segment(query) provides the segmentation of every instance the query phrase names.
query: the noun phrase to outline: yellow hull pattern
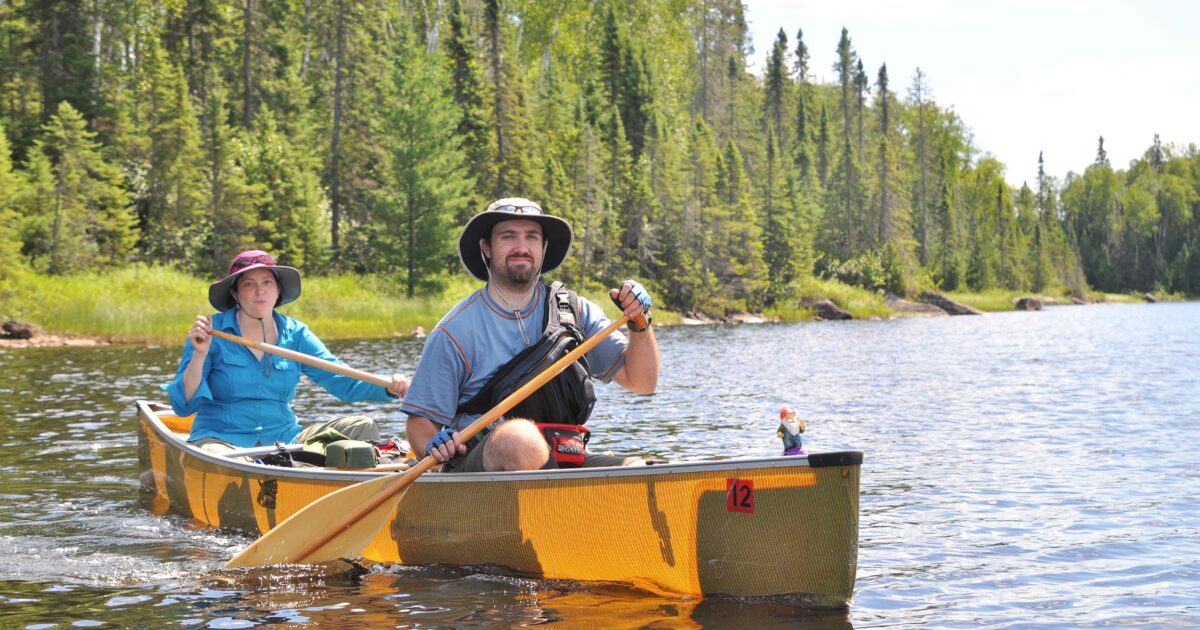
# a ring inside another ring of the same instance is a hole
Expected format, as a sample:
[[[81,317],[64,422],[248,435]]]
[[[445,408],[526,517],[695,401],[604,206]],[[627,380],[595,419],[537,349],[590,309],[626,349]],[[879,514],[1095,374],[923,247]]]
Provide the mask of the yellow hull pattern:
[[[795,457],[676,463],[655,466],[505,473],[425,474],[414,483],[389,521],[364,552],[365,560],[383,563],[489,565],[540,578],[624,583],[657,592],[789,599],[818,607],[846,607],[852,596],[857,560],[861,452],[844,452]],[[180,513],[205,526],[235,528],[259,535],[326,493],[380,474],[316,468],[284,468],[231,461],[193,449],[180,438],[191,424],[150,403],[139,402],[139,454],[143,483],[154,490],[154,511]]]

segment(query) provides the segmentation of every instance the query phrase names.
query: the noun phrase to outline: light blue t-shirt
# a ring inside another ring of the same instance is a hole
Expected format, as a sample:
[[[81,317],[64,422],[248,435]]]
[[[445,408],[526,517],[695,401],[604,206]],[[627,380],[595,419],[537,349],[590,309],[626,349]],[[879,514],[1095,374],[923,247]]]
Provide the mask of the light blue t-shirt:
[[[407,413],[422,416],[442,425],[462,430],[483,414],[457,414],[457,408],[480,392],[498,369],[527,347],[538,341],[543,330],[547,285],[539,283],[530,305],[521,313],[502,308],[483,287],[452,308],[427,338],[421,358],[401,409]],[[617,330],[589,352],[586,358],[591,375],[607,383],[623,365],[627,338]],[[579,301],[579,322],[586,338],[594,335],[612,323],[598,306],[581,297]]]
[[[173,410],[179,416],[195,415],[189,440],[194,441],[207,437],[215,437],[239,447],[250,447],[292,441],[302,429],[291,406],[301,374],[306,375],[336,397],[347,402],[393,400],[392,396],[382,387],[268,354],[261,360],[255,357],[247,347],[214,337],[204,363],[202,379],[193,397],[188,401],[184,394],[183,375],[194,353],[191,342],[186,342],[174,381],[162,387],[169,395]],[[341,363],[303,323],[273,311],[273,316],[279,335],[277,346],[334,362]],[[212,316],[213,329],[242,336],[235,308]]]

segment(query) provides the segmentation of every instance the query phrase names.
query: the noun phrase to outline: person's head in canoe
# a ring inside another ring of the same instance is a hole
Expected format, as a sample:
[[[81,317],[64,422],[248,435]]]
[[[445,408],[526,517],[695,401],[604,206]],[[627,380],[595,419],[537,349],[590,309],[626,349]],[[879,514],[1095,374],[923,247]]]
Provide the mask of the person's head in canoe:
[[[301,295],[301,275],[295,268],[278,265],[272,255],[260,250],[249,250],[237,254],[232,261],[227,276],[209,286],[209,300],[211,305],[219,311],[224,312],[238,305],[252,317],[262,318],[276,307],[296,300]]]
[[[484,211],[471,218],[461,232],[458,245],[460,260],[468,272],[477,279],[487,282],[498,280],[503,284],[520,287],[528,286],[543,274],[559,267],[565,259],[572,243],[573,233],[570,224],[563,219],[544,213],[540,205],[525,198],[505,198],[494,202]]]

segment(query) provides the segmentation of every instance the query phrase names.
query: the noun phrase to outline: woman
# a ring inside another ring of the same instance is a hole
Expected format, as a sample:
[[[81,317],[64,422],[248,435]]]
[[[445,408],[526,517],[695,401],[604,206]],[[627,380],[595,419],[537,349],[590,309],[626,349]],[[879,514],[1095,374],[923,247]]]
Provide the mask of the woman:
[[[296,300],[301,292],[301,278],[297,269],[277,265],[273,257],[260,250],[241,252],[234,258],[227,276],[209,287],[209,303],[220,312],[210,318],[199,315],[190,329],[174,382],[163,387],[168,392],[174,412],[180,416],[195,415],[189,441],[214,455],[240,448],[284,442],[303,442],[305,438],[326,429],[334,429],[351,439],[379,440],[379,430],[368,416],[355,416],[302,428],[291,407],[301,372],[343,401],[384,401],[402,397],[408,389],[408,380],[395,373],[387,389],[222,340],[214,341],[209,331],[216,329],[256,341],[268,343],[330,361],[339,361],[303,323],[274,311],[276,307]]]

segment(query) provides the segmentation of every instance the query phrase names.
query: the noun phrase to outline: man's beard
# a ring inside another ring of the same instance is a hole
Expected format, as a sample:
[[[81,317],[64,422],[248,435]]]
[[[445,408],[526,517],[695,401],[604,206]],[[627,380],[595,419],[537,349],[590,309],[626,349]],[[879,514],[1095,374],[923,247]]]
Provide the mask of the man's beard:
[[[515,268],[507,264],[502,265],[500,269],[493,269],[492,272],[493,277],[500,277],[506,284],[516,287],[526,287],[532,283],[536,277],[538,269],[533,266],[531,259],[525,259],[530,261],[530,265],[526,268]]]

